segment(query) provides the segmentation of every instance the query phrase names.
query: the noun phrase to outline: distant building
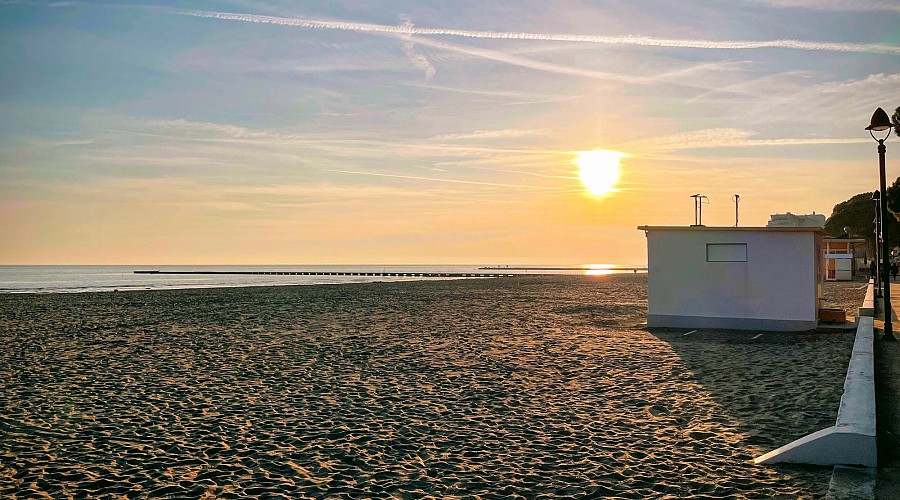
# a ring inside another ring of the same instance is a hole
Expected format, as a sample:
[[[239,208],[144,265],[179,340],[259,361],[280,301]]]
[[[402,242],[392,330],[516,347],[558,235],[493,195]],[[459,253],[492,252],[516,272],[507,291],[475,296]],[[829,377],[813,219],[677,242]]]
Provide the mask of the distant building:
[[[811,227],[824,228],[826,220],[824,215],[815,213],[802,215],[796,215],[789,212],[782,214],[772,214],[766,227]]]
[[[648,243],[648,327],[712,328],[781,331],[800,331],[817,327],[823,277],[823,230],[818,227],[798,226],[766,227],[638,226],[645,232]]]

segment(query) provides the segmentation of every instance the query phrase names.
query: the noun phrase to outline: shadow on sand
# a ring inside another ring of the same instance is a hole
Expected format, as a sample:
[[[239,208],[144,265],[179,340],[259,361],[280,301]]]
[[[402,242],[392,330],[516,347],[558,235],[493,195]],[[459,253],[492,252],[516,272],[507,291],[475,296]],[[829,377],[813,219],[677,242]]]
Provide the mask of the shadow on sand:
[[[805,332],[776,332],[709,330],[690,331],[681,329],[653,329],[648,332],[670,346],[693,374],[696,380],[746,437],[746,446],[756,455],[769,451],[807,434],[834,424],[855,334],[853,331],[817,330]]]

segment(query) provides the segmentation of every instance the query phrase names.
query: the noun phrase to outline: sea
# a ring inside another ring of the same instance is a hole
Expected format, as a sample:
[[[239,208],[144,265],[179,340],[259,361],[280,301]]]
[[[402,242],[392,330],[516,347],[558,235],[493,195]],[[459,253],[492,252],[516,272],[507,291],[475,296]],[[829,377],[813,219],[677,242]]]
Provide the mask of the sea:
[[[0,293],[59,293],[204,288],[295,285],[335,284],[449,279],[402,276],[327,276],[227,274],[136,274],[135,271],[188,272],[246,273],[251,272],[342,272],[365,273],[484,273],[499,272],[521,274],[598,274],[633,273],[633,269],[620,266],[603,264],[586,266],[534,265],[346,265],[275,265],[241,266],[206,265],[197,266],[143,265],[30,266],[26,265],[0,266]]]

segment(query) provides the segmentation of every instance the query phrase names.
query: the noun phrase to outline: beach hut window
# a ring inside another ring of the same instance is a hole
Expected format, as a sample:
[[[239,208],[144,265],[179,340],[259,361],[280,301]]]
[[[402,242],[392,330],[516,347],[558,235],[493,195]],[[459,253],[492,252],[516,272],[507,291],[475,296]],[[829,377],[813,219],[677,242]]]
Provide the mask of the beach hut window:
[[[708,243],[706,247],[707,262],[747,262],[747,243],[729,243],[725,244],[715,243]]]

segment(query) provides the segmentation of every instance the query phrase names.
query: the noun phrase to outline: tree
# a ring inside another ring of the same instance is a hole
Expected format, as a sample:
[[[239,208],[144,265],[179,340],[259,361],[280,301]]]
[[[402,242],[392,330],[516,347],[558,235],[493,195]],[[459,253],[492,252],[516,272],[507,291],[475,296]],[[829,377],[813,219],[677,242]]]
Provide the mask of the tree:
[[[894,128],[895,135],[900,136],[900,107],[897,107],[894,113],[891,118]]]
[[[874,221],[876,213],[876,206],[872,199],[872,191],[855,195],[849,199],[834,206],[831,216],[826,221],[825,230],[833,236],[841,236],[846,232],[848,237],[866,239],[869,255],[874,255],[875,243],[874,231],[875,227]],[[888,217],[886,221],[888,225],[890,247],[896,246],[900,239],[900,223],[895,217]],[[900,195],[900,186],[895,191]],[[900,178],[895,184],[900,184]]]
[[[887,207],[888,211],[895,217],[893,218],[900,220],[900,176],[886,189]],[[896,136],[900,137],[900,106],[895,111],[891,118]]]
[[[835,206],[831,216],[826,221],[825,229],[833,236],[837,236],[847,233],[850,237],[866,239],[868,250],[874,255],[875,240],[874,233],[875,204],[872,200],[872,193],[861,193]],[[900,241],[900,200],[900,176],[886,190],[884,201],[889,215],[884,222],[887,226],[889,234],[889,244],[891,248],[897,246]],[[900,138],[900,107],[897,107],[891,118],[895,134]]]
[[[886,189],[887,208],[889,212],[895,220],[900,220],[900,176]],[[898,108],[898,112],[900,112],[900,108]]]

